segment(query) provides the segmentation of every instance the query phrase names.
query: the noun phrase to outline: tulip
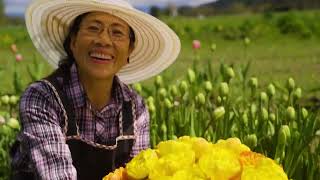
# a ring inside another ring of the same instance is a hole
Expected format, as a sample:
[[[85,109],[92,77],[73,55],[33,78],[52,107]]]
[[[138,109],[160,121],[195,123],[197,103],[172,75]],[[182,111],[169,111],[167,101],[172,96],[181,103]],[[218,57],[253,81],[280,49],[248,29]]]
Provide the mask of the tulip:
[[[291,93],[295,87],[295,83],[294,79],[290,77],[287,81],[286,88],[287,86],[288,91]]]
[[[275,88],[273,84],[269,84],[267,90],[267,95],[270,97],[268,98],[272,98],[275,94]]]
[[[280,127],[280,131],[283,131],[285,134],[288,141],[291,137],[290,129],[288,125],[283,125]]]
[[[154,103],[154,98],[151,96],[150,95],[147,99],[147,103],[150,104],[150,103]]]
[[[264,108],[261,109],[261,114],[262,120],[268,120],[268,111]]]
[[[10,48],[11,48],[12,53],[16,54],[18,51],[16,44],[12,44]]]
[[[217,104],[221,104],[222,102],[222,100],[221,96],[218,96],[217,99]]]
[[[170,90],[171,94],[175,97],[179,95],[178,89],[176,85],[172,85],[171,87],[170,85]]]
[[[17,119],[13,118],[10,118],[7,123],[7,125],[13,129],[18,129],[16,130],[20,129],[20,125]]]
[[[285,130],[281,127],[278,134],[278,145],[280,145],[281,146],[286,144],[287,142],[287,138]]]
[[[228,95],[229,93],[229,87],[227,83],[226,82],[222,82],[221,84],[220,82],[219,91],[220,96],[224,97]]]
[[[2,134],[9,136],[12,132],[12,128],[11,128],[7,125],[5,124],[0,127],[1,129]]]
[[[199,40],[193,40],[192,44],[192,48],[195,50],[199,49],[201,46],[201,44]]]
[[[296,100],[300,99],[302,96],[302,92],[301,88],[297,88],[293,93],[293,99]]]
[[[16,105],[19,99],[17,98],[19,97],[12,95],[14,96],[10,96],[9,101],[10,104],[12,105]]]
[[[195,82],[196,76],[195,72],[191,69],[188,69],[187,74],[188,79],[191,85],[193,82]]]
[[[158,75],[159,76],[156,76],[155,84],[157,88],[164,86],[163,85],[163,80],[162,76]]]
[[[308,117],[308,113],[307,109],[303,108],[302,108],[301,112],[302,114],[302,118],[305,119]]]
[[[138,94],[141,94],[142,90],[142,87],[140,83],[135,83],[133,86],[135,90],[136,90]]]
[[[223,32],[224,27],[222,25],[218,25],[217,27],[217,31],[221,32],[222,30]]]
[[[242,115],[243,124],[244,122],[245,126],[248,126],[248,116],[246,112]]]
[[[4,117],[0,115],[0,126],[4,124],[5,124],[5,118]]]
[[[244,40],[244,43],[247,47],[251,42],[250,38],[246,37]]]
[[[205,103],[205,97],[203,93],[199,93],[196,97],[196,102],[200,105],[204,105]]]
[[[159,91],[159,95],[161,99],[163,99],[167,96],[167,92],[165,88],[160,88]]]
[[[20,54],[16,54],[16,58],[15,56],[17,62],[19,62],[23,60],[23,56]]]
[[[225,72],[226,72],[226,75],[228,79],[230,79],[234,77],[235,75],[235,74],[232,67],[228,67]]]
[[[9,104],[10,98],[8,95],[5,95],[1,97],[1,100],[4,105],[5,105]]]
[[[268,96],[265,92],[261,92],[260,95],[260,99],[261,103],[265,104],[266,103],[268,102]]]
[[[204,88],[207,93],[211,92],[213,88],[212,85],[213,84],[209,81],[206,81],[204,84]]]
[[[274,122],[276,119],[276,115],[274,113],[270,113],[270,117],[269,115],[271,121]]]
[[[180,85],[179,86],[180,90],[182,94],[182,95],[186,93],[188,88],[188,85],[186,81],[181,81]]]
[[[164,103],[166,108],[171,109],[173,106],[171,102],[168,98],[165,98]]]
[[[249,134],[251,135],[247,135],[244,139],[244,144],[248,145],[250,148],[255,148],[257,145],[257,138],[256,134]]]
[[[252,104],[251,105],[250,109],[251,113],[251,116],[254,117],[257,111],[257,107],[254,103]]]
[[[217,47],[216,44],[211,44],[210,48],[212,52],[215,52]]]
[[[296,116],[296,114],[295,109],[291,106],[289,106],[286,111],[286,114],[289,121],[291,121],[295,120]]]
[[[270,135],[270,137],[274,135],[275,133],[275,129],[273,123],[269,122],[268,123],[268,128],[267,133],[269,137]]]
[[[148,106],[148,111],[149,109],[150,114],[154,114],[156,110],[154,103],[150,103]]]
[[[253,78],[250,78],[249,82],[249,86],[253,89],[256,89],[258,86],[258,79],[255,77],[251,77]]]
[[[219,119],[223,117],[225,113],[225,108],[223,106],[219,106],[221,107],[216,108],[213,113],[213,116],[215,119]]]

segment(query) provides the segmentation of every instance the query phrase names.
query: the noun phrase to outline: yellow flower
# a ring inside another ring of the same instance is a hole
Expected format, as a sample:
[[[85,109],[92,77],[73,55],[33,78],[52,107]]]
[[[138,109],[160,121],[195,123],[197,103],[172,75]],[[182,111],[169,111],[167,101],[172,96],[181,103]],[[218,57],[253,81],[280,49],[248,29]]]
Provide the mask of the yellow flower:
[[[214,147],[214,148],[204,155],[199,159],[199,166],[201,170],[205,173],[207,177],[212,179],[227,180],[235,176],[240,173],[241,169],[241,167],[237,154],[230,150],[225,148]]]
[[[126,180],[128,179],[126,171],[123,167],[121,167],[117,169],[112,173],[110,173],[106,176],[102,178],[104,179],[101,180]]]
[[[231,150],[238,156],[243,152],[250,151],[250,148],[243,144],[241,144],[241,141],[237,138],[229,138],[226,140],[218,140],[218,141],[215,145],[214,143],[214,147],[219,148],[223,148]]]
[[[258,153],[251,152],[249,148],[245,145],[237,138],[230,138],[226,140],[219,140],[216,144],[212,144],[201,138],[184,136],[176,140],[165,141],[158,144],[157,149],[154,150],[148,149],[141,152],[128,163],[125,168],[120,168],[111,173],[102,180],[106,180],[178,180],[262,180],[288,180],[287,176],[281,167],[272,160]]]
[[[176,154],[180,152],[183,152],[187,150],[192,150],[192,145],[187,143],[177,141],[173,140],[167,140],[169,141],[164,141],[159,143],[157,146],[158,152],[160,157],[164,156],[168,154]]]
[[[195,175],[193,171],[190,171],[190,169],[186,170],[186,169],[184,170],[180,170],[175,173],[172,178],[172,180],[204,180],[204,178],[201,178]]]
[[[242,165],[242,169],[241,180],[271,180],[269,179],[276,180],[288,180],[288,178],[281,166],[280,166],[274,161],[273,160],[262,155],[254,152],[245,152],[240,154],[240,161]]]
[[[136,156],[126,165],[126,169],[129,177],[136,179],[142,179],[148,176],[151,168],[152,169],[154,165],[154,164],[158,159],[157,155],[155,151],[156,150],[148,149],[143,151],[142,151]]]
[[[163,160],[162,158],[155,162],[155,163],[152,169],[150,169],[149,178],[151,180],[157,180],[162,178],[163,177],[171,176],[173,173],[170,168],[169,166],[164,159]]]
[[[159,159],[159,163],[157,163],[157,167],[153,168],[156,169],[161,169],[160,172],[160,174],[164,175],[168,175],[172,176],[176,171],[187,168],[192,167],[195,161],[195,154],[194,152],[190,150],[186,150],[185,152],[180,152],[176,153],[168,154],[164,156]],[[151,171],[150,174],[151,174],[155,173]]]
[[[204,154],[212,148],[212,144],[206,141],[204,138],[196,137],[183,136],[178,139],[178,141],[180,141],[191,145],[193,150],[195,153],[196,161]]]

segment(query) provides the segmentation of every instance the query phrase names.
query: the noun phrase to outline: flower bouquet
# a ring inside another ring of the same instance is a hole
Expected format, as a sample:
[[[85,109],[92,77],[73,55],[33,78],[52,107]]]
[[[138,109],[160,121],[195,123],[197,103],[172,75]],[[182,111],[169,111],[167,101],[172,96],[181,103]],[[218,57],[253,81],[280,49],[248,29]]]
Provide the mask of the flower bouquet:
[[[163,141],[158,144],[156,149],[149,149],[142,151],[129,162],[127,163],[125,168],[122,167],[104,177],[103,180],[252,180],[256,179],[263,180],[287,180],[288,178],[282,167],[273,160],[262,155],[251,151],[246,145],[242,144],[238,138],[230,138],[226,140],[220,140],[214,144],[208,142],[203,138],[183,136],[176,140]]]

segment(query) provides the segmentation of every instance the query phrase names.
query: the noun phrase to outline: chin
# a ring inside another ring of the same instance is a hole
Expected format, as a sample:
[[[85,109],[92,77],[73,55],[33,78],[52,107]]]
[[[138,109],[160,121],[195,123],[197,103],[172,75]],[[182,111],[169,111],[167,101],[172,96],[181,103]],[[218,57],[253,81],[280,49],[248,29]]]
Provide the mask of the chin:
[[[105,72],[97,71],[93,71],[95,72],[91,72],[90,75],[93,79],[100,80],[106,80],[114,77],[115,75],[115,73],[112,73],[104,71]]]

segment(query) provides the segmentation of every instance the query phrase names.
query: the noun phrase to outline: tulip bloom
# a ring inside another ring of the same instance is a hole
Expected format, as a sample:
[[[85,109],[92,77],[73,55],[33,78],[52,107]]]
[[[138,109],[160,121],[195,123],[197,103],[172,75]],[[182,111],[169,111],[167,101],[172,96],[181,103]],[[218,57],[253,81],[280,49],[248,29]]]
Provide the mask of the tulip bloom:
[[[16,44],[12,44],[10,48],[11,48],[11,50],[15,55],[18,51]]]
[[[16,54],[16,61],[19,62],[23,60],[23,56],[20,54]]]
[[[198,40],[193,40],[192,44],[192,48],[195,50],[200,49],[201,45],[200,41]]]

